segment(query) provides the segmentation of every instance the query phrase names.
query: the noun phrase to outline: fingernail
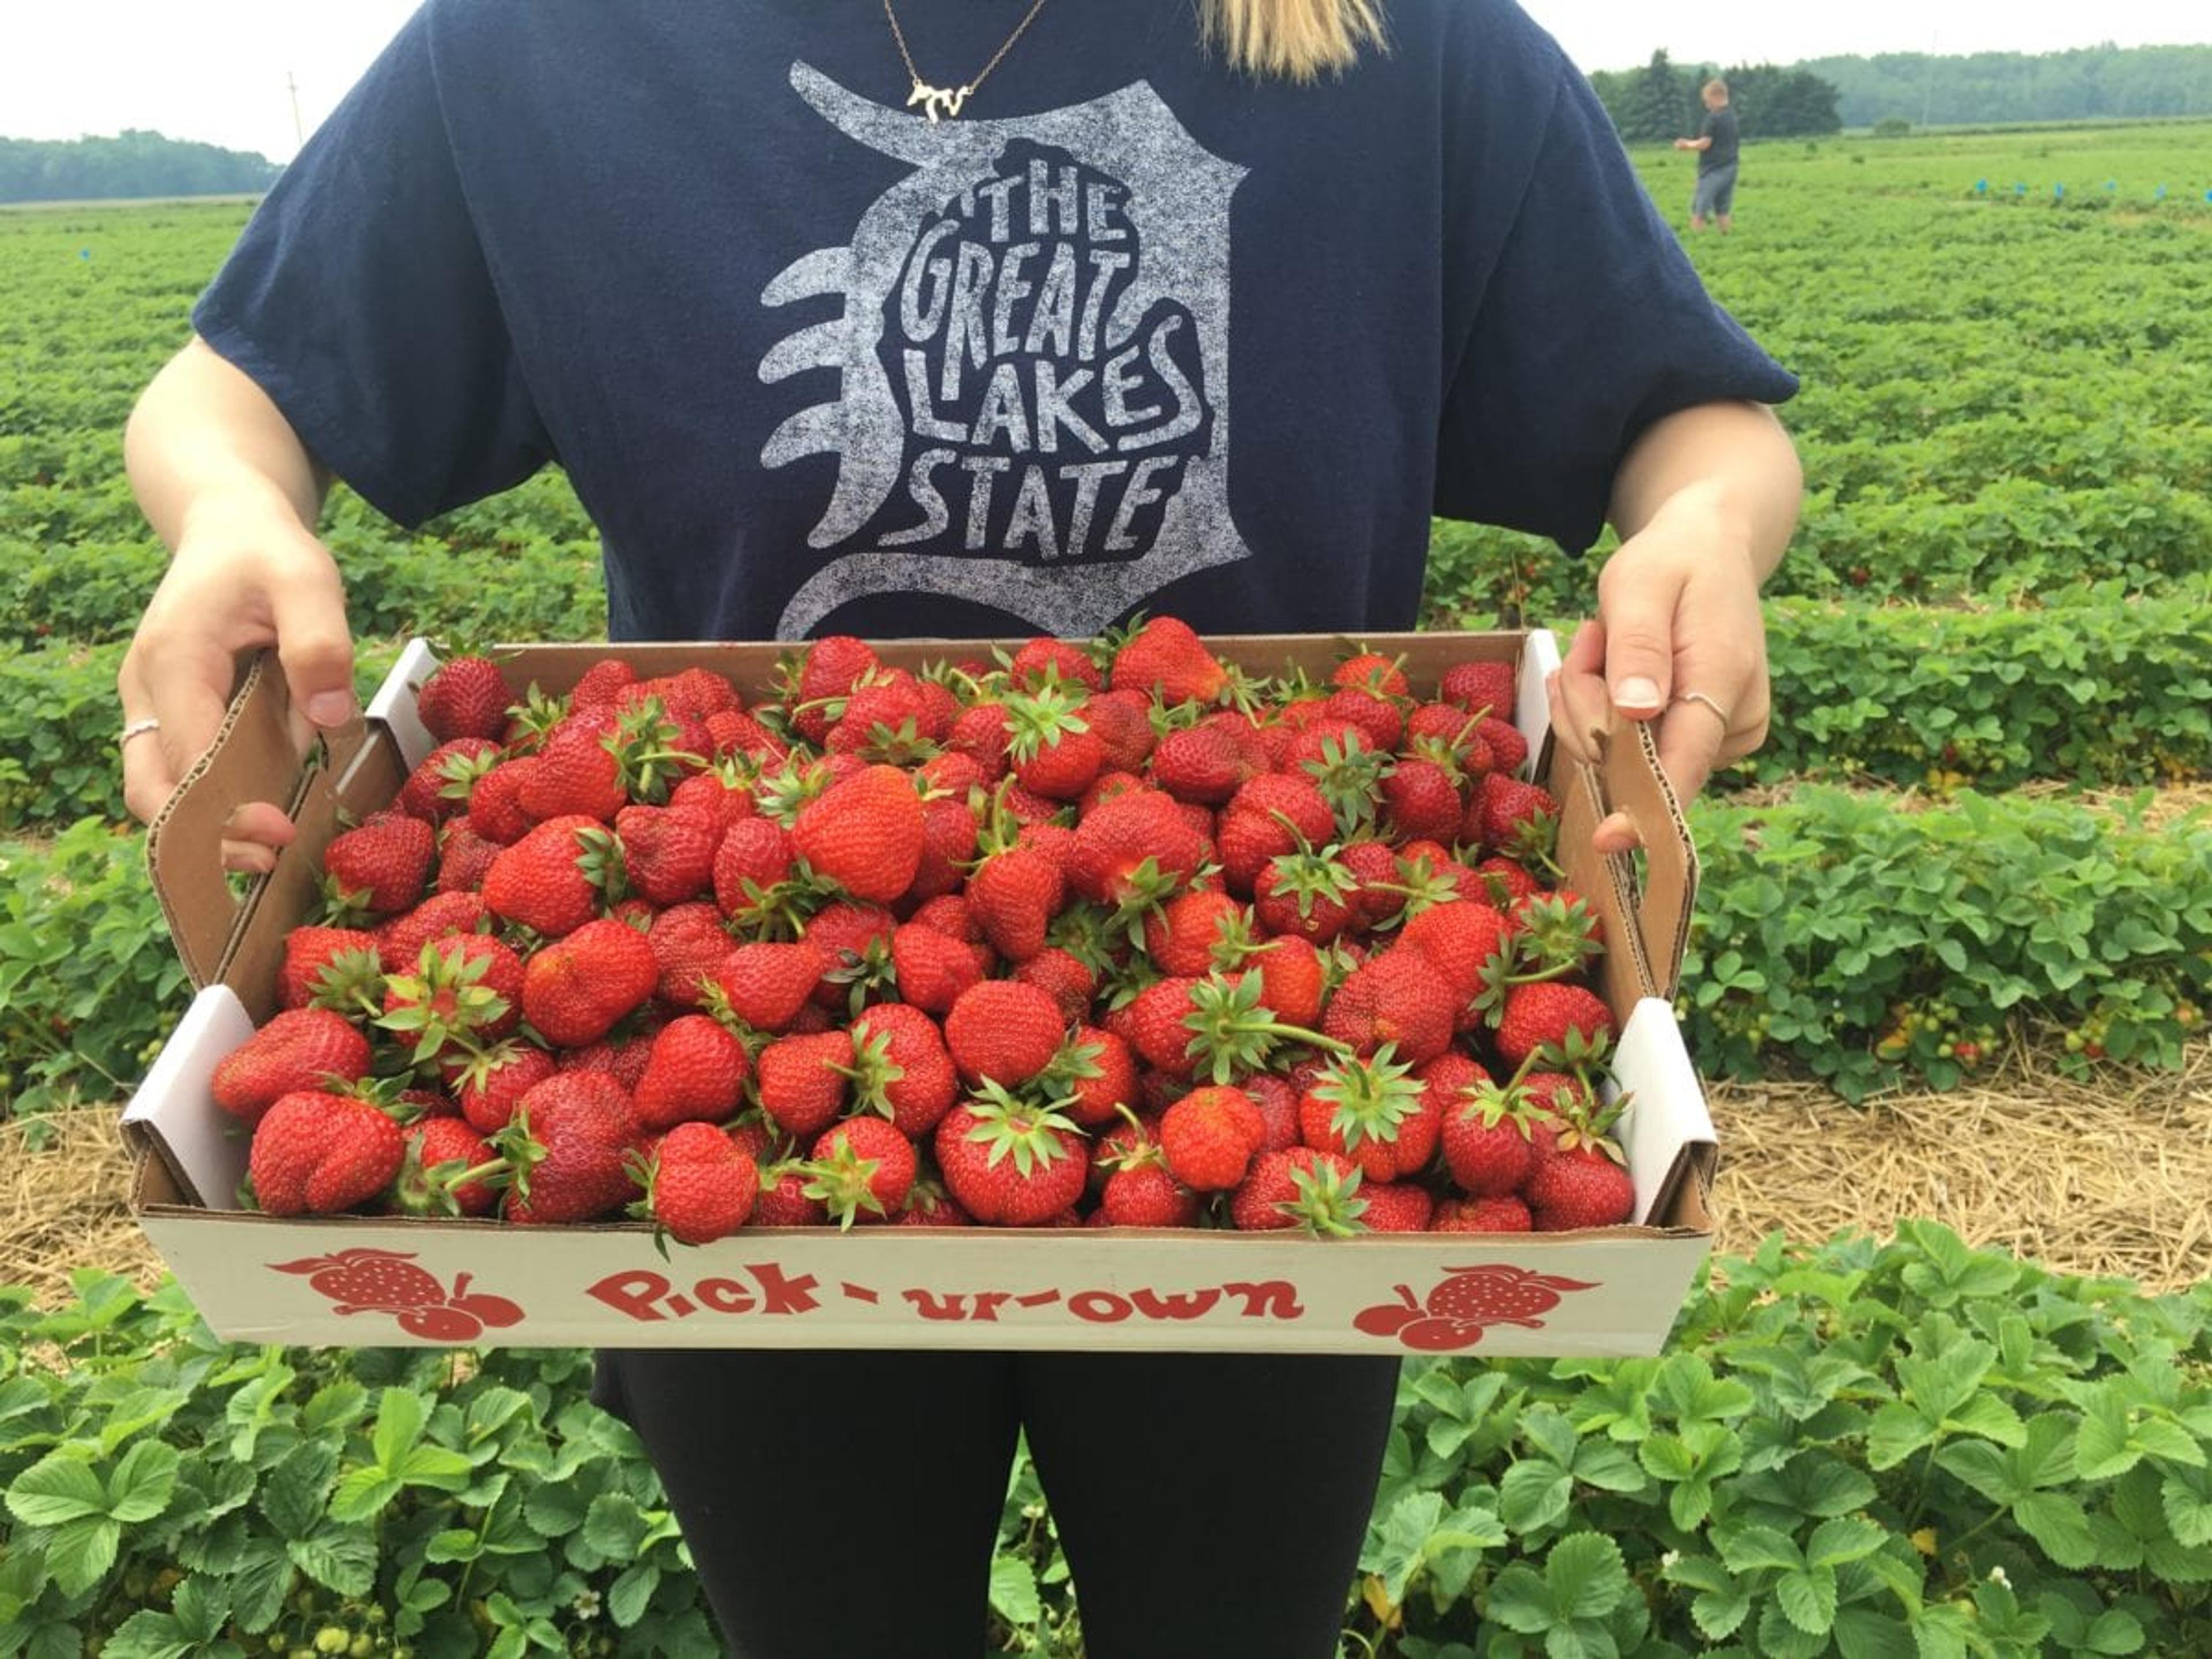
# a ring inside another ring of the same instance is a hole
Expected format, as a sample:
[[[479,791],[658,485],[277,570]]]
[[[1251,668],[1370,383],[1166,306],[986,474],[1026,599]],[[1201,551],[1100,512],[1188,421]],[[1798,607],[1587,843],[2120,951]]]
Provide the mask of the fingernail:
[[[1624,709],[1656,708],[1660,701],[1659,689],[1653,680],[1638,677],[1621,681],[1616,693],[1616,703]]]
[[[349,693],[332,690],[315,694],[309,698],[307,707],[311,721],[319,726],[327,727],[342,725],[351,716],[354,701]]]

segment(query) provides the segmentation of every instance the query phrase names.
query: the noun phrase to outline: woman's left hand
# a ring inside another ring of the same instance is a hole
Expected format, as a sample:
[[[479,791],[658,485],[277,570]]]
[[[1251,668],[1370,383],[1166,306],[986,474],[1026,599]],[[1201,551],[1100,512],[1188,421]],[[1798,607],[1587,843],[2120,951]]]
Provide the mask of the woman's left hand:
[[[1600,574],[1598,614],[1579,628],[1550,687],[1551,718],[1559,739],[1576,758],[1595,762],[1620,720],[1654,720],[1662,769],[1686,805],[1716,769],[1757,750],[1767,736],[1771,706],[1759,573],[1750,550],[1693,498],[1669,503],[1613,555]],[[1629,816],[1616,811],[1600,823],[1593,839],[1599,852],[1621,852],[1639,845],[1643,838]]]

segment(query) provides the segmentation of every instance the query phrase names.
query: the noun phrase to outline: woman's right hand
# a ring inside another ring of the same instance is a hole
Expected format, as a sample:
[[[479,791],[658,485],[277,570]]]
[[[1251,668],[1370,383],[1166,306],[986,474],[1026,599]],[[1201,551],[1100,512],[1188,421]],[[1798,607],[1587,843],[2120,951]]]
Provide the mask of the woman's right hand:
[[[289,687],[295,739],[303,757],[318,731],[343,726],[354,714],[353,659],[341,577],[332,556],[280,495],[256,492],[248,499],[201,499],[183,522],[167,573],[149,604],[123,659],[118,678],[123,728],[159,722],[122,743],[125,799],[134,817],[150,823],[221,727],[241,662],[252,652],[274,646]],[[224,826],[223,866],[258,873],[270,869],[295,829],[281,805],[260,801],[240,805]]]

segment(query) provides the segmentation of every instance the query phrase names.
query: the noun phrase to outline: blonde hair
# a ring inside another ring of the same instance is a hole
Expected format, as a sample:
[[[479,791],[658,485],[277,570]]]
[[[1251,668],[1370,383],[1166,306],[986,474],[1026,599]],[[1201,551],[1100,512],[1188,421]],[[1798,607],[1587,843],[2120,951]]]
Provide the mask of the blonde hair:
[[[1725,81],[1718,77],[1715,77],[1706,82],[1700,89],[1705,94],[1717,94],[1724,101],[1729,98],[1729,88]]]
[[[1340,73],[1353,65],[1362,46],[1385,45],[1381,0],[1201,0],[1201,29],[1207,46],[1219,47],[1233,66],[1254,74],[1306,83],[1325,72]]]

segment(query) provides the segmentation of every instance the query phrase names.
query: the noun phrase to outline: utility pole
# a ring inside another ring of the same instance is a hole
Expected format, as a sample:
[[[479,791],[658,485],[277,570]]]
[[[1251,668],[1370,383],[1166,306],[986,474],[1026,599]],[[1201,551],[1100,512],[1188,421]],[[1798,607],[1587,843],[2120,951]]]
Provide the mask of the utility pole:
[[[288,69],[287,80],[295,132],[295,148],[304,145],[304,131],[297,94],[296,79],[293,71]]]
[[[1929,57],[1927,73],[1923,78],[1923,106],[1920,125],[1923,130],[1928,126],[1932,109],[1932,92],[1937,64],[1936,54],[1940,45],[1940,33],[1931,33]]]

